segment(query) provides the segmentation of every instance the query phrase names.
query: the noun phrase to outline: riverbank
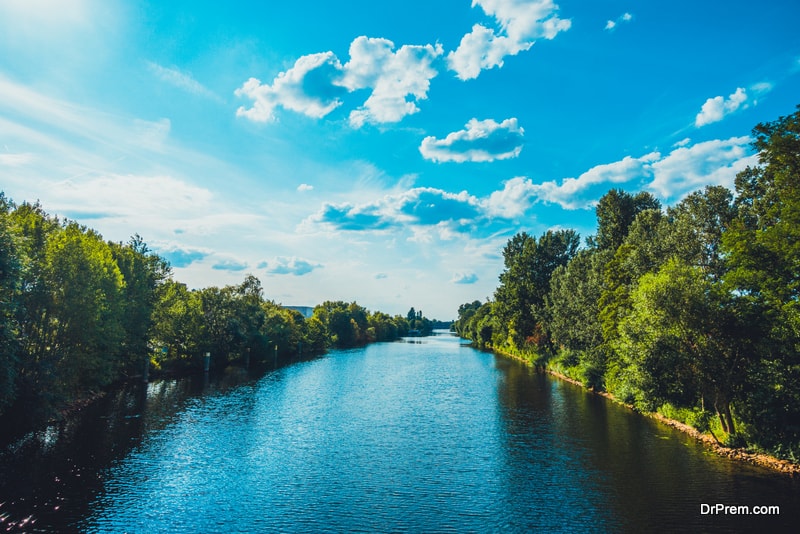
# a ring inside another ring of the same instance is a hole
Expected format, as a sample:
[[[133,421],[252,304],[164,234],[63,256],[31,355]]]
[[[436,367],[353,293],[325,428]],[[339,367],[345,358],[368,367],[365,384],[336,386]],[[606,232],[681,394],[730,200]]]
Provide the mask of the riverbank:
[[[727,458],[768,468],[772,470],[793,476],[800,476],[800,465],[762,453],[754,453],[743,449],[727,447],[721,444],[716,437],[709,433],[704,433],[689,425],[667,417],[657,412],[642,412],[636,409],[631,405],[623,402],[610,393],[587,388],[579,381],[546,366],[532,366],[560,380],[577,386],[596,395],[603,397],[623,406],[632,411],[636,411],[641,414],[680,431],[701,442],[716,454]],[[531,366],[531,362],[519,356],[495,349],[491,351],[495,353],[516,360]]]

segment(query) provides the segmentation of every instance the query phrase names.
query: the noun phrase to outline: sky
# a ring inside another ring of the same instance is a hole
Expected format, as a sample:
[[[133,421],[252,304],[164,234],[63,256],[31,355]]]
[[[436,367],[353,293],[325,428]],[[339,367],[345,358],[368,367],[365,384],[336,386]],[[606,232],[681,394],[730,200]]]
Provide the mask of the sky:
[[[404,315],[413,306],[430,318],[454,319],[461,303],[491,298],[503,268],[502,248],[515,233],[538,235],[552,229],[576,229],[584,239],[596,232],[595,204],[610,188],[652,192],[666,207],[710,183],[732,187],[735,174],[758,160],[749,143],[754,125],[793,113],[800,102],[800,3],[786,0],[739,1],[527,0],[282,1],[0,0],[0,191],[17,203],[39,201],[48,213],[75,220],[100,232],[108,241],[127,242],[135,233],[172,265],[174,278],[193,288],[240,283],[248,273],[260,278],[266,298],[285,305],[312,306],[327,300],[355,301],[371,310]]]

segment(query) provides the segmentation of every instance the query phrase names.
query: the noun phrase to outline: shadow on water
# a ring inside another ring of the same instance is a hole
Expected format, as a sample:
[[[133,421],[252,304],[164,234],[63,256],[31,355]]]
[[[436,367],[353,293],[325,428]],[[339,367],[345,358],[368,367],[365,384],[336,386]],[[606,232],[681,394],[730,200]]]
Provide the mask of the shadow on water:
[[[276,531],[291,532],[314,531],[580,531],[792,531],[800,510],[800,481],[714,456],[689,437],[573,385],[551,378],[519,363],[468,348],[458,339],[439,335],[340,351],[276,369],[228,369],[224,374],[124,385],[62,422],[31,433],[0,448],[0,530],[63,532],[81,530],[100,532],[171,530],[181,532]],[[780,517],[701,515],[700,504],[780,505]]]
[[[631,411],[580,387],[554,378],[514,361],[498,357],[495,364],[504,371],[505,381],[498,390],[499,400],[506,414],[504,421],[510,449],[534,452],[528,468],[547,473],[548,485],[537,490],[537,500],[547,514],[554,513],[563,527],[565,518],[585,517],[592,529],[633,532],[717,531],[730,532],[754,531],[795,532],[800,518],[800,480],[759,467],[722,458],[686,434],[645,416]],[[702,506],[719,504],[730,506],[780,506],[780,515],[768,516],[702,513]],[[526,476],[521,474],[514,486],[525,484]],[[546,518],[540,518],[536,525],[542,525]]]
[[[220,395],[255,382],[272,372],[278,372],[284,367],[297,363],[316,360],[321,356],[304,356],[282,363],[277,369],[264,365],[252,365],[250,369],[229,367],[219,374],[197,374],[175,379],[157,379],[147,383],[138,382],[125,383],[109,390],[102,396],[58,421],[48,423],[30,416],[26,427],[38,426],[34,431],[0,435],[0,530],[60,532],[86,515],[92,498],[103,491],[105,468],[118,462],[139,446],[144,435],[161,431],[194,399],[209,396]]]

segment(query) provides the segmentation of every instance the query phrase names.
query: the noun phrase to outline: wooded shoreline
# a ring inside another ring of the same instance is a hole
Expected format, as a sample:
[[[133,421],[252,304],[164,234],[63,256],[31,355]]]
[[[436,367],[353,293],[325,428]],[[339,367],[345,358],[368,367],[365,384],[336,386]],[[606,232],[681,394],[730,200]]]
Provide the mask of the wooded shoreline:
[[[643,412],[632,405],[622,401],[610,393],[587,387],[579,381],[546,366],[533,365],[530,361],[515,355],[495,349],[494,348],[491,352],[523,363],[560,380],[579,387],[583,390],[607,399],[632,411],[671,427],[684,433],[702,443],[716,454],[733,460],[753,464],[792,476],[800,476],[800,464],[798,464],[763,453],[756,453],[747,451],[741,448],[734,448],[723,445],[713,434],[701,432],[695,428],[679,421],[667,417],[657,412]]]

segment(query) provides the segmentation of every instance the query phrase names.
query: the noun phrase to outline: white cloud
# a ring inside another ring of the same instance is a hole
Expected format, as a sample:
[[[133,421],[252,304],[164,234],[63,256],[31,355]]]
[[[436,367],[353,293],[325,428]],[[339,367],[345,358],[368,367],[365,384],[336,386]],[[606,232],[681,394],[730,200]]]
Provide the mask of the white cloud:
[[[225,271],[231,271],[236,272],[243,271],[248,268],[248,264],[245,262],[235,258],[229,257],[225,257],[220,259],[210,267],[214,270]]]
[[[529,49],[538,38],[553,39],[557,34],[570,28],[572,22],[568,19],[561,19],[557,16],[558,6],[551,0],[473,0],[473,6],[479,5],[487,16],[493,17],[500,28],[499,33],[481,24],[475,24],[470,32],[463,37],[458,48],[447,56],[448,65],[450,69],[456,72],[458,78],[464,80],[476,78],[482,70],[497,67],[502,67],[504,58]]]
[[[184,268],[211,255],[214,252],[209,248],[187,246],[181,243],[171,242],[156,241],[151,244],[153,248],[158,254],[169,262],[172,267],[179,268]]]
[[[515,177],[505,182],[502,190],[494,191],[485,202],[485,205],[489,214],[509,219],[514,219],[522,216],[532,205],[540,186],[534,185],[530,179],[523,177]]]
[[[281,256],[265,261],[258,265],[258,268],[263,269],[268,273],[273,274],[290,274],[296,276],[301,276],[309,273],[318,268],[322,267],[322,265],[297,257],[279,257]]]
[[[750,138],[745,136],[721,140],[713,140],[690,145],[688,139],[676,144],[676,148],[666,155],[654,151],[636,159],[628,156],[617,162],[595,166],[577,177],[535,184],[526,178],[515,178],[506,182],[503,190],[494,192],[489,199],[489,207],[492,212],[511,218],[523,214],[530,205],[537,202],[555,203],[568,210],[592,208],[610,186],[626,186],[635,190],[649,189],[664,201],[675,201],[687,194],[706,185],[721,185],[733,189],[735,175],[749,166],[755,166],[758,162],[757,156],[750,153]]]
[[[165,82],[190,93],[208,98],[218,99],[217,95],[195,79],[189,74],[183,72],[176,68],[170,68],[164,67],[153,62],[147,62],[148,69],[160,79]]]
[[[32,153],[8,153],[4,154],[0,154],[0,165],[12,167],[23,166],[33,161],[34,157]]]
[[[602,186],[605,190],[609,184],[623,184],[649,176],[649,165],[660,157],[659,152],[652,152],[638,158],[626,157],[619,161],[595,166],[576,178],[564,178],[560,184],[555,181],[549,181],[535,186],[536,195],[538,199],[546,202],[559,204],[566,209],[584,209],[592,207],[598,199],[597,191],[593,191],[593,186]]]
[[[325,203],[318,212],[304,221],[303,226],[308,228],[314,225],[321,225],[339,230],[362,231],[385,231],[407,226],[421,226],[430,227],[442,224],[461,230],[466,229],[472,222],[485,216],[483,208],[478,199],[465,191],[453,193],[434,188],[419,187],[403,191],[390,193],[377,200],[358,204],[349,203],[337,204]]]
[[[672,146],[676,148],[679,147],[687,146],[691,143],[691,139],[687,137],[673,144]]]
[[[168,176],[152,176],[118,175],[110,174],[94,178],[74,178],[50,184],[51,197],[58,198],[56,202],[51,201],[49,209],[67,214],[78,213],[95,217],[131,217],[140,218],[144,221],[156,216],[163,221],[166,213],[172,218],[185,217],[210,208],[213,196],[210,191]]]
[[[432,135],[424,138],[419,149],[424,158],[439,162],[467,162],[487,162],[517,157],[522,149],[522,138],[525,131],[519,126],[516,118],[507,119],[499,123],[491,119],[480,121],[473,118],[466,125],[464,130],[450,133],[443,139],[438,139]]]
[[[695,126],[699,127],[716,122],[721,121],[725,116],[734,112],[743,106],[747,108],[746,103],[748,97],[744,88],[737,88],[736,91],[727,98],[720,96],[708,99],[703,105],[695,120]]]
[[[439,72],[433,67],[434,60],[443,53],[442,45],[404,45],[395,52],[393,41],[360,36],[350,44],[350,59],[344,66],[331,51],[300,57],[292,68],[279,74],[271,85],[262,84],[257,78],[251,78],[235,91],[236,96],[251,98],[254,102],[251,108],[240,107],[236,114],[258,122],[275,120],[275,110],[278,106],[316,118],[324,117],[342,104],[341,98],[345,93],[370,88],[371,94],[360,108],[350,113],[350,124],[357,129],[367,123],[376,124],[398,122],[406,116],[420,111],[415,102],[427,98],[430,82]]]
[[[50,27],[77,26],[88,26],[91,20],[93,4],[90,0],[72,0],[68,7],[64,5],[62,0],[3,0],[0,4],[0,12],[7,18],[14,20],[17,24],[46,25]]]
[[[749,166],[755,166],[758,162],[757,155],[751,155],[749,147],[751,139],[744,136],[721,140],[713,140],[675,149],[669,155],[651,164],[653,180],[647,187],[665,199],[677,199],[687,193],[707,185],[721,185],[733,189],[735,175]]]
[[[416,100],[426,99],[431,80],[439,73],[433,66],[434,60],[443,53],[442,45],[404,45],[394,53],[394,43],[385,39],[378,39],[361,36],[355,39],[350,45],[350,60],[345,65],[343,83],[351,92],[359,89],[372,88],[372,93],[360,108],[350,113],[350,124],[357,128],[367,123],[388,123],[397,122],[406,116],[418,112],[419,108],[413,100],[408,101],[409,95]]]
[[[149,150],[159,151],[163,151],[171,129],[171,121],[165,117],[157,121],[147,121],[138,119],[134,119],[134,126],[133,130],[136,135],[138,145]]]
[[[608,20],[606,24],[604,29],[608,31],[614,31],[619,24],[625,22],[629,22],[634,18],[630,13],[626,12],[621,15],[615,20]]]
[[[251,98],[254,102],[251,108],[240,107],[237,111],[237,116],[243,116],[257,122],[267,122],[275,119],[274,110],[278,106],[315,118],[323,117],[342,104],[340,98],[346,90],[341,86],[342,67],[339,61],[331,51],[303,56],[298,59],[292,68],[279,74],[271,85],[262,84],[257,78],[251,78],[235,91],[235,96]]]
[[[456,284],[475,284],[478,280],[478,276],[474,273],[455,273],[449,282]]]
[[[303,183],[304,184],[300,184],[297,188],[297,191],[302,192],[310,191],[314,189],[315,188],[311,185]]]
[[[496,35],[494,31],[479,24],[473,26],[472,31],[463,37],[457,49],[448,54],[447,60],[450,70],[455,71],[459,79],[466,80],[477,78],[482,70],[503,66],[503,59],[509,55],[515,55],[523,50],[527,50],[533,43],[528,44],[522,48],[518,45],[516,47],[508,37]]]

